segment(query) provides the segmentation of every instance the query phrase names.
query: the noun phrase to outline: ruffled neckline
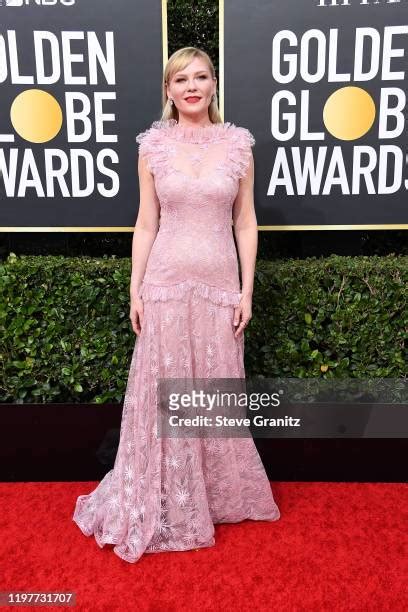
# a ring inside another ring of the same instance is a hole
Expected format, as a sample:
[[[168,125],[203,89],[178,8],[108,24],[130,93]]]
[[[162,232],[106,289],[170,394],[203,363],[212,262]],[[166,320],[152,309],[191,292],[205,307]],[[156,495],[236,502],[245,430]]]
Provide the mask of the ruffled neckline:
[[[229,130],[235,125],[230,122],[222,123],[213,123],[207,126],[188,126],[180,125],[175,118],[170,119],[154,121],[151,127],[162,130],[171,138],[184,142],[199,143],[213,142],[225,138]]]

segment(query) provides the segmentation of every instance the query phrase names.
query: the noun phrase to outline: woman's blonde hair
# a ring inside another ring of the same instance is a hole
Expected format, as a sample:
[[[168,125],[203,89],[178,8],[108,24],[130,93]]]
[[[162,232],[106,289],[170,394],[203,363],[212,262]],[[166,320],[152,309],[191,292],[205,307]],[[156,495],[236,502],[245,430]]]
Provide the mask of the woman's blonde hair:
[[[171,104],[167,96],[166,87],[175,73],[184,69],[196,56],[202,59],[207,63],[211,76],[215,79],[215,68],[208,54],[204,51],[195,47],[183,47],[174,52],[168,60],[163,74],[162,89],[162,120],[173,119],[178,120],[178,111],[175,105]],[[209,118],[212,123],[223,123],[218,106],[217,94],[215,92],[214,96],[208,108]]]

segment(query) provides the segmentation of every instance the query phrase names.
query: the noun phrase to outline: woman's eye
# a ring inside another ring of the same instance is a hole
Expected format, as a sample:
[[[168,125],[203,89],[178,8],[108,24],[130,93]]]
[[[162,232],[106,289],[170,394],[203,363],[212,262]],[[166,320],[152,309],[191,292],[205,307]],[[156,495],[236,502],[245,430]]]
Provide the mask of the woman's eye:
[[[184,78],[180,78],[176,79],[176,82],[179,82],[185,80]],[[202,79],[206,79],[207,77],[206,75],[202,75],[198,78]]]

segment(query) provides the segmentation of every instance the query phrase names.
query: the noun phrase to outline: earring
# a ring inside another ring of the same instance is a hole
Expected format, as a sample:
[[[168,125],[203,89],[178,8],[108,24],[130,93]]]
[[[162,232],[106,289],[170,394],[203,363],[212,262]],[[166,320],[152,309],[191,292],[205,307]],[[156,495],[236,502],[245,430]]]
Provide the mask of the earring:
[[[172,99],[169,99],[170,105],[173,105],[174,103]]]

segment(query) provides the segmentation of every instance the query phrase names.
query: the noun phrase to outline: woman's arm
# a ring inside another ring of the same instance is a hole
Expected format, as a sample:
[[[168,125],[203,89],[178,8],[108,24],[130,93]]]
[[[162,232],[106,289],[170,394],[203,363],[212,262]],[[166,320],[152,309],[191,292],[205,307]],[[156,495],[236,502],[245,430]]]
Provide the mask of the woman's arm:
[[[257,222],[254,204],[254,160],[251,150],[249,165],[245,176],[240,179],[240,184],[238,193],[233,206],[233,217],[234,229],[240,261],[242,284],[241,292],[245,295],[252,297],[253,290],[256,259],[258,244],[258,237]]]
[[[140,287],[144,276],[148,258],[159,228],[160,206],[154,184],[154,177],[148,169],[145,158],[139,154],[138,165],[139,187],[140,198],[139,209],[134,231],[132,245],[132,269],[130,287],[130,298],[136,298]]]

